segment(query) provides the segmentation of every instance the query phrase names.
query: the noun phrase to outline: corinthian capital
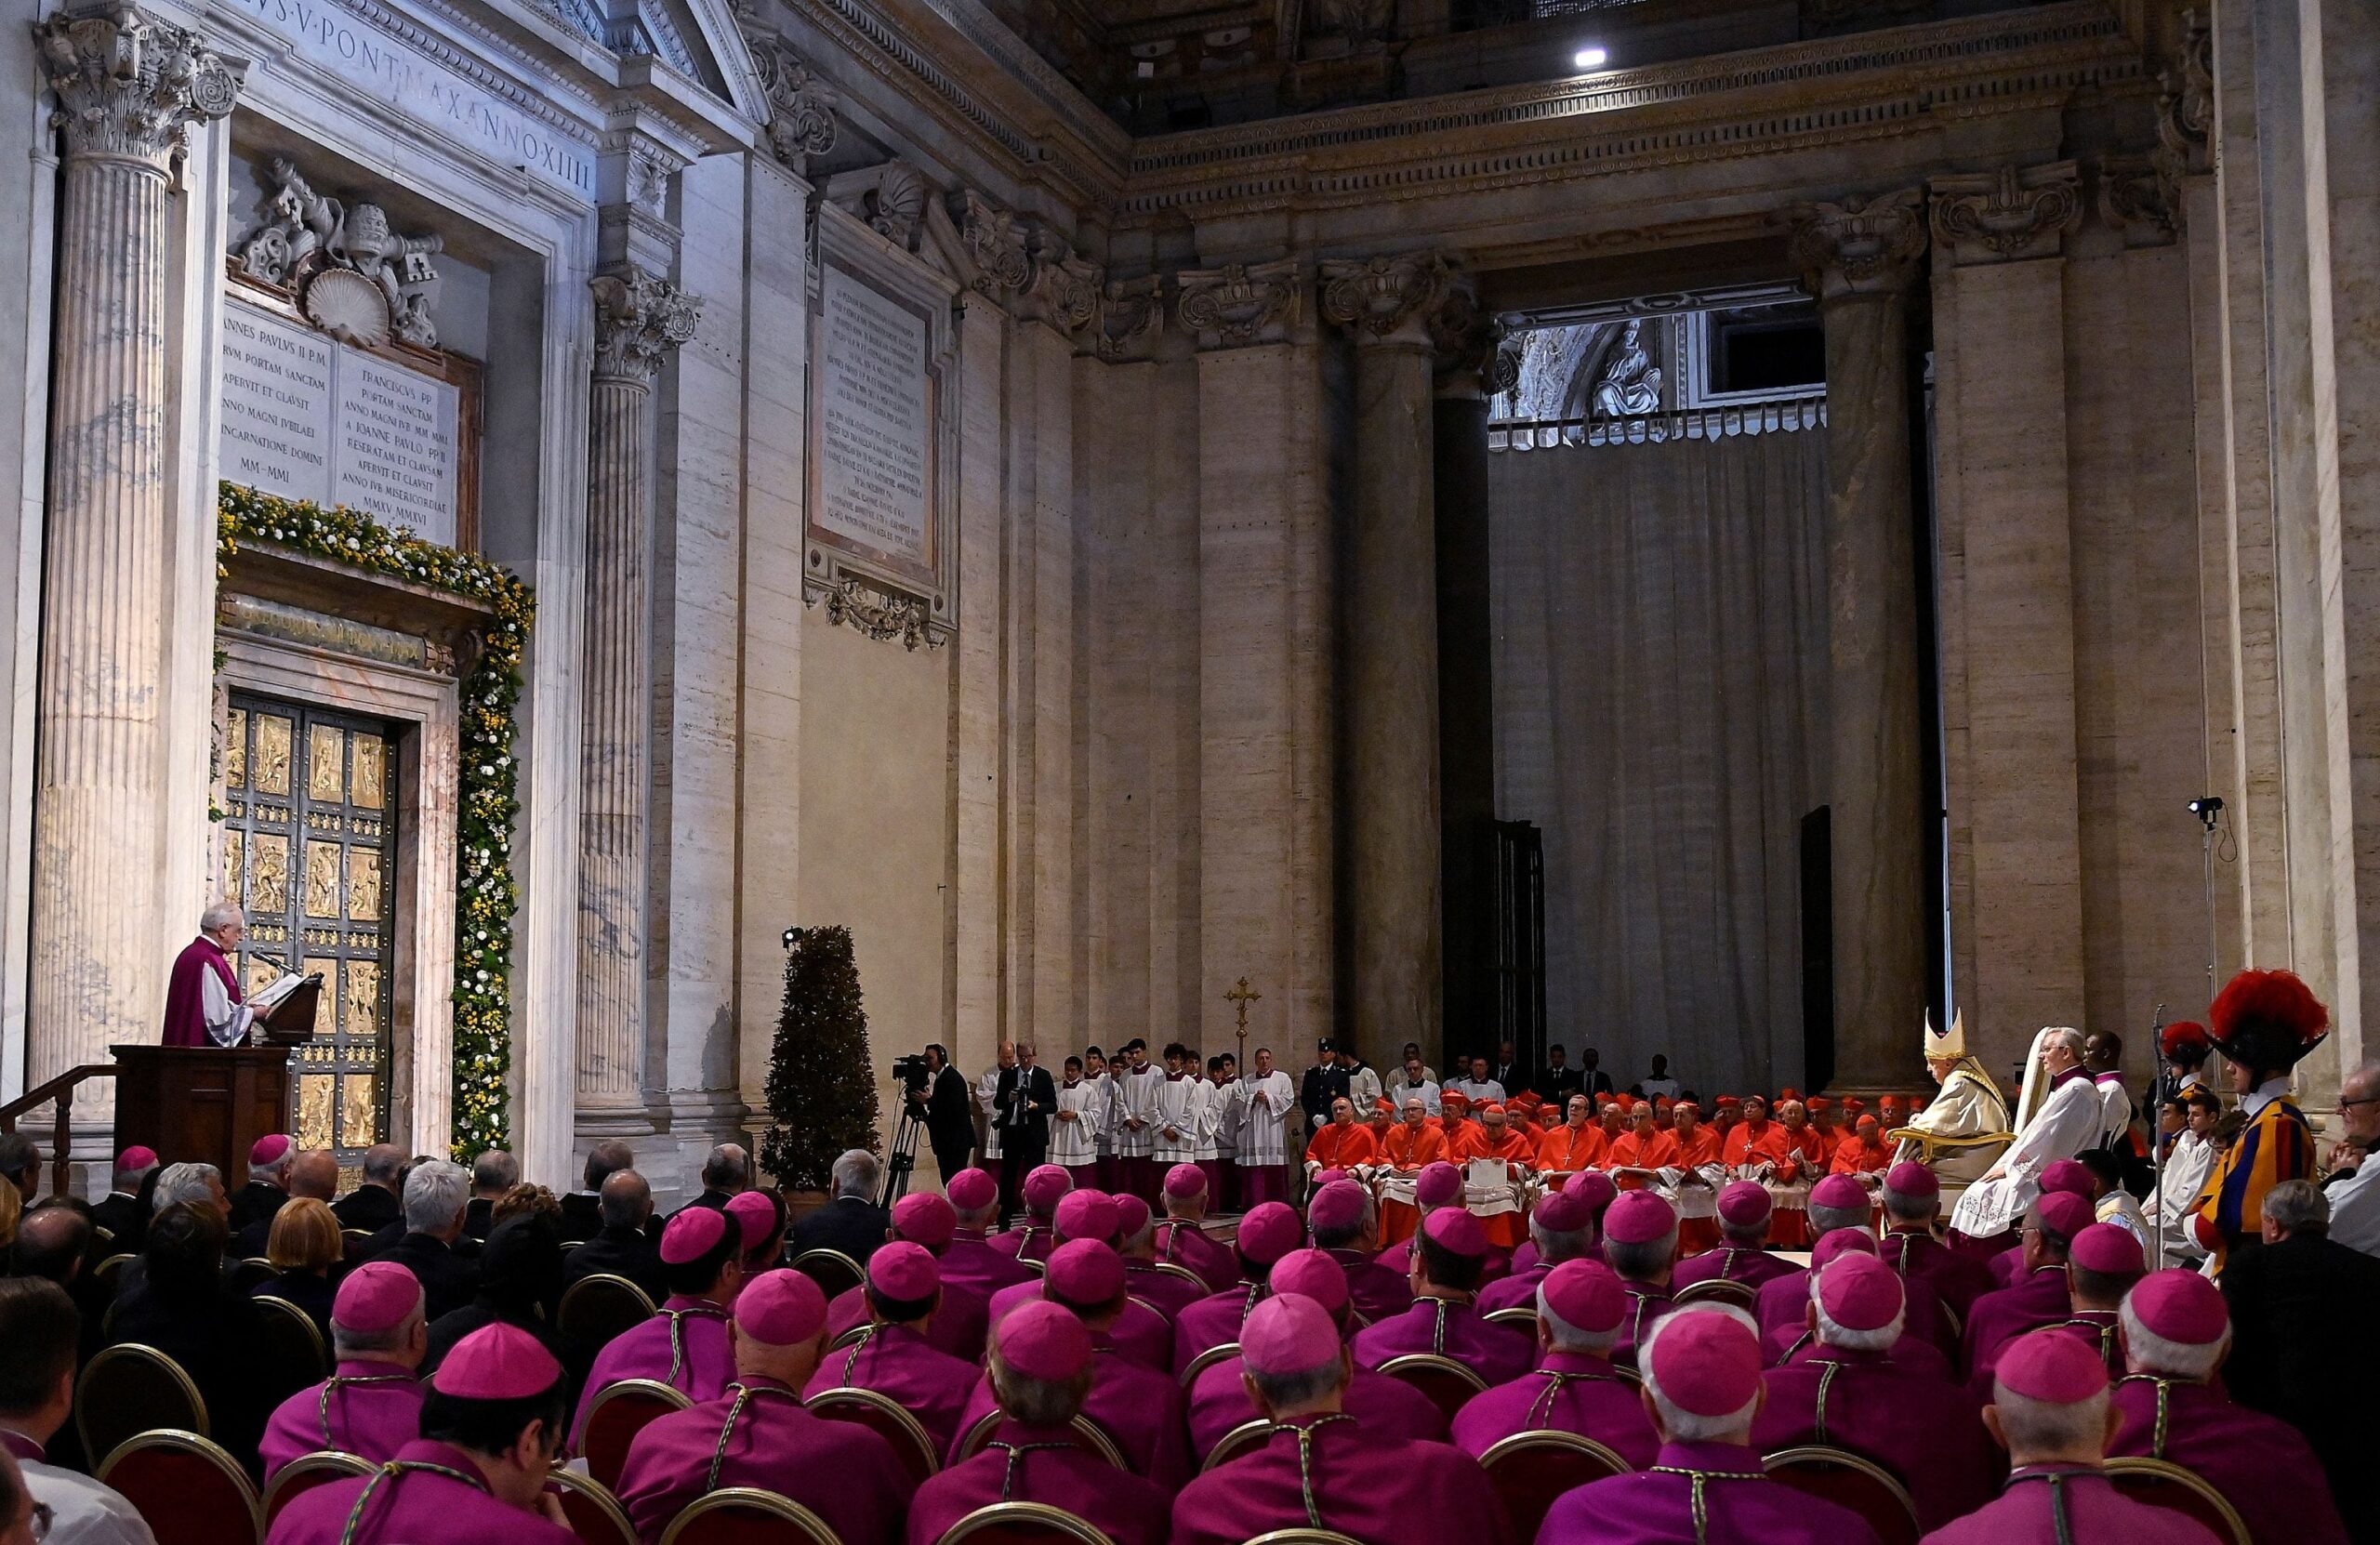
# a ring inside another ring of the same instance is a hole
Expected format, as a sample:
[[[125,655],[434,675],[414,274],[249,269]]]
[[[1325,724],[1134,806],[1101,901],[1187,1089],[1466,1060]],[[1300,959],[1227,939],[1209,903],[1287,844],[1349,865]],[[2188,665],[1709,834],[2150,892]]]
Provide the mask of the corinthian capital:
[[[1043,321],[1064,334],[1075,334],[1090,326],[1098,318],[1103,270],[1075,253],[1069,243],[1048,228],[1036,228],[1026,243],[1032,275],[1019,298],[1018,316]]]
[[[1153,345],[1163,326],[1162,275],[1153,273],[1130,280],[1110,280],[1104,286],[1094,339],[1096,353],[1104,360],[1119,361],[1140,357]]]
[[[1183,271],[1177,275],[1177,315],[1203,350],[1284,340],[1298,320],[1302,285],[1300,263],[1291,258],[1263,264],[1228,263],[1212,270]]]
[[[1926,243],[1922,191],[1911,188],[1864,198],[1853,196],[1837,203],[1814,203],[1794,209],[1789,256],[1803,274],[1805,288],[1821,299],[1896,291],[1905,286]]]
[[[2076,162],[2069,161],[2023,168],[2006,165],[1995,172],[1938,178],[1933,181],[1933,224],[1936,236],[1961,263],[1999,261],[2056,254],[2062,236],[2078,223],[2082,212],[2081,183]]]
[[[976,269],[973,288],[998,300],[1003,292],[1022,291],[1035,280],[1034,262],[1027,245],[1027,230],[1014,214],[969,189],[950,195],[950,211],[959,231],[962,246]]]
[[[59,99],[52,122],[63,131],[67,157],[99,156],[139,160],[164,173],[182,148],[184,127],[192,121],[226,116],[231,111],[240,83],[238,73],[191,31],[165,24],[128,4],[53,15],[33,26],[48,85]]]
[[[701,301],[632,263],[623,263],[600,273],[590,281],[597,314],[597,350],[594,378],[647,387],[665,356],[693,337],[699,316]]]
[[[1321,266],[1321,311],[1326,320],[1353,331],[1359,341],[1427,342],[1427,329],[1439,308],[1457,288],[1457,271],[1442,257],[1433,252],[1375,257],[1357,260],[1326,260]]]
[[[771,110],[766,130],[773,152],[779,161],[798,172],[806,171],[807,158],[831,152],[838,139],[837,96],[774,29],[760,22],[748,13],[739,13],[738,22]]]

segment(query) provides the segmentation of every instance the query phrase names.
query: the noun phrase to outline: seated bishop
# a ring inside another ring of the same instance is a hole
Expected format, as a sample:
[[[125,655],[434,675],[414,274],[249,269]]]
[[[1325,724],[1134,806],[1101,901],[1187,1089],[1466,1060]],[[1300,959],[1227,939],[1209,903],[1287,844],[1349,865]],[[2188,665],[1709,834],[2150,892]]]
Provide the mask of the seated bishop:
[[[1541,1199],[1531,1212],[1528,1227],[1534,1253],[1530,1262],[1480,1290],[1476,1306],[1484,1315],[1511,1308],[1535,1308],[1540,1285],[1554,1267],[1570,1260],[1593,1257],[1596,1240],[1593,1212],[1583,1195],[1556,1191]]]
[[[729,1307],[742,1284],[741,1235],[721,1211],[694,1205],[676,1214],[665,1229],[659,1248],[668,1295],[654,1316],[616,1336],[596,1355],[573,1425],[574,1442],[582,1441],[586,1419],[597,1395],[610,1384],[630,1379],[649,1379],[670,1384],[699,1403],[717,1397],[733,1375],[734,1364],[728,1333]]]
[[[1490,1384],[1504,1382],[1527,1371],[1531,1350],[1527,1337],[1512,1327],[1487,1321],[1474,1303],[1489,1248],[1478,1219],[1460,1208],[1448,1207],[1432,1213],[1422,1225],[1410,1280],[1417,1301],[1406,1313],[1367,1327],[1356,1335],[1352,1348],[1357,1364],[1376,1369],[1397,1356],[1421,1353],[1446,1356],[1464,1364]]]
[[[1501,1440],[1525,1431],[1555,1430],[1578,1433],[1611,1447],[1636,1469],[1653,1463],[1659,1445],[1636,1382],[1614,1366],[1609,1357],[1627,1315],[1628,1301],[1618,1277],[1600,1261],[1581,1259],[1559,1262],[1540,1280],[1536,1290],[1537,1355],[1529,1373],[1474,1395],[1456,1415],[1451,1431],[1455,1446],[1476,1459]]]
[[[941,1276],[945,1288],[963,1288],[989,1299],[1002,1288],[1033,1279],[1037,1273],[991,1242],[990,1231],[998,1220],[998,1183],[993,1176],[979,1169],[968,1169],[947,1179],[945,1194],[956,1212],[952,1237],[941,1259]]]
[[[1474,1545],[1512,1545],[1512,1530],[1501,1499],[1475,1460],[1444,1445],[1376,1438],[1342,1408],[1354,1367],[1336,1321],[1320,1304],[1297,1293],[1284,1293],[1263,1301],[1249,1317],[1241,1340],[1245,1385],[1253,1406],[1274,1425],[1264,1445],[1198,1476],[1181,1490],[1172,1508],[1171,1545],[1237,1545],[1276,1528],[1325,1529],[1369,1542],[1460,1537]]]
[[[758,1274],[736,1297],[734,1311],[734,1376],[717,1395],[652,1420],[635,1434],[620,1474],[617,1495],[645,1545],[655,1545],[676,1517],[699,1498],[724,1487],[752,1487],[784,1496],[818,1515],[843,1545],[895,1545],[915,1485],[889,1440],[868,1427],[815,1416],[805,1408],[801,1392],[814,1375],[826,1347],[826,1299],[814,1282],[789,1269]]]
[[[1436,1405],[1414,1386],[1357,1366],[1345,1391],[1342,1407],[1371,1438],[1444,1442],[1448,1424]],[[1244,1359],[1237,1356],[1223,1359],[1201,1371],[1190,1389],[1188,1421],[1194,1459],[1203,1459],[1230,1431],[1263,1416],[1246,1387]],[[1291,1252],[1273,1268],[1270,1284],[1275,1294],[1294,1293],[1312,1299],[1330,1314],[1344,1340],[1355,1329],[1345,1274],[1326,1251],[1304,1249]]]
[[[268,1482],[288,1460],[324,1449],[353,1453],[375,1463],[387,1462],[419,1433],[424,1395],[416,1376],[428,1346],[422,1288],[411,1273],[394,1262],[377,1261],[358,1265],[339,1283],[330,1317],[336,1362],[333,1377],[291,1395],[271,1415],[260,1445],[263,1472]]]
[[[1368,1247],[1376,1236],[1377,1215],[1371,1195],[1355,1181],[1341,1181],[1320,1187],[1309,1200],[1307,1221],[1314,1247],[1326,1252],[1342,1267],[1356,1313],[1368,1323],[1401,1313],[1412,1305],[1409,1279],[1381,1264]]]
[[[1678,1263],[1672,1274],[1672,1290],[1681,1290],[1696,1282],[1717,1279],[1739,1282],[1756,1290],[1774,1278],[1797,1272],[1792,1262],[1766,1249],[1774,1207],[1767,1187],[1752,1181],[1728,1182],[1717,1193],[1716,1207],[1719,1244],[1713,1248]]]
[[[1057,1304],[1044,1301],[1021,1305],[994,1329],[986,1367],[1000,1420],[985,1449],[943,1470],[920,1485],[909,1508],[906,1545],[935,1545],[955,1524],[978,1509],[1001,1502],[1027,1502],[1054,1507],[1090,1522],[1117,1545],[1161,1545],[1166,1537],[1170,1494],[1144,1475],[1118,1471],[1086,1446],[1071,1427],[1091,1391],[1100,1359],[1090,1334],[1077,1315]]]
[[[1241,1284],[1187,1305],[1175,1318],[1173,1370],[1178,1377],[1202,1353],[1238,1340],[1242,1322],[1265,1295],[1267,1278],[1274,1264],[1303,1243],[1303,1227],[1294,1211],[1284,1202],[1263,1202],[1250,1208],[1239,1221],[1235,1238],[1235,1256]]]
[[[927,1328],[934,1348],[971,1362],[981,1356],[988,1330],[988,1297],[962,1284],[943,1284],[941,1304]],[[892,1240],[912,1243],[937,1256],[954,1242],[958,1212],[945,1197],[927,1191],[905,1195],[892,1208]],[[830,1341],[867,1323],[871,1315],[866,1281],[830,1300],[827,1325]]]
[[[419,1433],[369,1475],[325,1482],[291,1499],[277,1514],[267,1536],[268,1545],[575,1545],[558,1499],[544,1488],[561,1455],[568,1406],[564,1368],[532,1335],[517,1327],[498,1322],[465,1336],[442,1362],[422,1406]]]
[[[951,1290],[942,1286],[937,1261],[926,1248],[912,1242],[895,1240],[870,1255],[864,1287],[869,1317],[861,1337],[850,1347],[828,1352],[803,1390],[805,1399],[832,1388],[865,1388],[889,1397],[919,1419],[939,1453],[946,1451],[958,1434],[961,1415],[978,1377],[975,1364],[938,1349],[932,1339],[932,1323]]]

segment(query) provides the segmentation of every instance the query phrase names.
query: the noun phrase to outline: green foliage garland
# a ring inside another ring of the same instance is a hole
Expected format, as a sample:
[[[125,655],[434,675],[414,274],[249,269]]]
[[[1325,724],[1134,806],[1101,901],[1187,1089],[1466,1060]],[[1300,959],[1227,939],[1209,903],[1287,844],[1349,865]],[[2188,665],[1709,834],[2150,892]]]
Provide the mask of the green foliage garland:
[[[328,509],[224,482],[218,492],[218,557],[228,558],[243,540],[285,548],[482,601],[495,611],[477,659],[459,685],[459,736],[456,940],[454,989],[453,1155],[463,1161],[509,1141],[509,997],[511,927],[519,898],[510,863],[509,837],[519,806],[514,746],[522,660],[536,608],[530,588],[497,562],[389,529],[343,505]]]

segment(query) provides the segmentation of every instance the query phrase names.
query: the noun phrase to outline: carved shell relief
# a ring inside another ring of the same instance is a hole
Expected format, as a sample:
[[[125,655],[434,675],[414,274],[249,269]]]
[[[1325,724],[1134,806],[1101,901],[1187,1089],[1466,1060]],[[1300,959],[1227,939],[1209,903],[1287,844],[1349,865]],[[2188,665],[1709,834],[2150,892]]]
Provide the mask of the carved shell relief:
[[[439,275],[430,258],[443,250],[443,238],[435,233],[410,237],[394,232],[381,205],[364,200],[347,202],[319,195],[288,160],[275,159],[263,220],[236,245],[233,260],[247,276],[293,293],[305,316],[341,341],[375,346],[391,339],[430,350],[439,347],[432,311]]]

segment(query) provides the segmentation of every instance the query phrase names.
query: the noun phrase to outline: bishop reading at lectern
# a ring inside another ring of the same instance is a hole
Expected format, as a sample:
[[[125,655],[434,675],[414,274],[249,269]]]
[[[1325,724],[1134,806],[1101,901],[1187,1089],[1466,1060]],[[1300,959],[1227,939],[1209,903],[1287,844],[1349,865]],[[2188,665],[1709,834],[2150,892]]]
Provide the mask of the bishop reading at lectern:
[[[206,908],[200,920],[199,934],[178,957],[169,975],[161,1040],[165,1047],[233,1046],[245,1038],[255,1013],[245,1003],[230,959],[245,931],[244,912],[235,905],[219,902]]]

